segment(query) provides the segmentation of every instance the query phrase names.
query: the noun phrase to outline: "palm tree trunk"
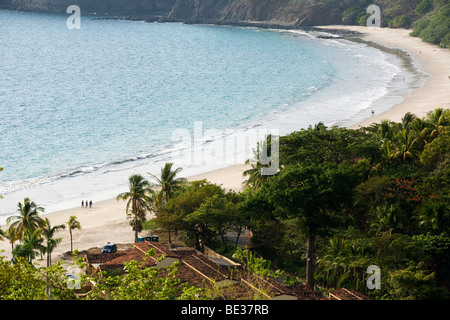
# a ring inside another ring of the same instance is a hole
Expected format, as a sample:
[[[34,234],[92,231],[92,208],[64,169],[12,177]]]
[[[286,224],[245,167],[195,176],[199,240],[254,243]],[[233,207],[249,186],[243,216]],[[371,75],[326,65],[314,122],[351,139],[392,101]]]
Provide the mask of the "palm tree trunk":
[[[314,240],[314,236],[308,236],[307,239],[307,244],[306,265],[306,284],[310,286],[314,286],[314,277],[315,255]]]
[[[135,237],[134,242],[137,243],[138,241],[138,236],[137,219],[137,207],[136,200],[137,199],[133,198],[132,206],[132,210],[134,214],[134,221]]]
[[[135,231],[135,243],[139,242],[138,241],[138,234],[137,219],[137,213],[135,213],[135,219],[134,223]]]
[[[169,244],[170,244],[172,243],[171,238],[171,234],[170,230],[168,230]],[[165,190],[165,194],[166,204],[168,201],[168,190]]]
[[[69,226],[70,239],[71,249],[72,250],[70,250],[72,254],[73,250],[73,246],[72,237],[72,232]]]

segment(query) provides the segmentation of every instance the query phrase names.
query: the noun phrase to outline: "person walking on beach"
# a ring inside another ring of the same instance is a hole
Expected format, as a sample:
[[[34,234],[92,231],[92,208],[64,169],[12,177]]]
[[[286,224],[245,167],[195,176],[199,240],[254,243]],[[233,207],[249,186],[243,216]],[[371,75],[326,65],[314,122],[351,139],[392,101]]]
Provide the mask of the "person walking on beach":
[[[84,206],[84,199],[81,204],[82,209]]]
[[[89,203],[89,206],[91,209],[92,205],[92,199]]]
[[[85,204],[86,202],[86,208],[88,208],[88,201],[86,200]]]

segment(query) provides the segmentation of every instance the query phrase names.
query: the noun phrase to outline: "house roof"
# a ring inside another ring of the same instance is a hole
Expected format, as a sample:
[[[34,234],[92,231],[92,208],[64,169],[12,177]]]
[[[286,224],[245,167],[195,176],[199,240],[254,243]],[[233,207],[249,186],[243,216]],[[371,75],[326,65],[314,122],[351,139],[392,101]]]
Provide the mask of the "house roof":
[[[305,285],[283,285],[272,279],[265,279],[244,270],[240,265],[234,266],[228,266],[215,262],[197,250],[189,248],[177,249],[169,249],[159,242],[142,241],[134,244],[132,248],[115,253],[103,254],[88,254],[85,258],[90,265],[100,264],[98,269],[112,269],[123,268],[123,264],[132,260],[143,261],[144,265],[149,267],[156,266],[156,260],[163,255],[180,260],[180,264],[177,268],[177,277],[184,283],[188,283],[193,286],[200,287],[212,284],[219,286],[223,286],[222,293],[226,297],[237,297],[245,299],[251,299],[256,295],[262,295],[269,299],[277,297],[284,299],[311,300],[367,300],[367,297],[358,292],[345,289],[338,289],[333,291],[328,298],[309,287]],[[146,258],[146,254],[151,249],[155,249],[155,255]]]

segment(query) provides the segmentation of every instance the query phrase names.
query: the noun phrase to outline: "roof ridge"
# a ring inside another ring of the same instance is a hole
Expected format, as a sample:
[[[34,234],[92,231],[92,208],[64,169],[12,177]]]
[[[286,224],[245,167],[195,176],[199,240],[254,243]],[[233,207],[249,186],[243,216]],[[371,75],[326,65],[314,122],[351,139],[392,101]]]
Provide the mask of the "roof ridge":
[[[135,248],[143,253],[144,253],[145,256],[147,253],[147,252],[143,250],[143,249],[138,246],[137,247],[135,243],[133,246],[133,248]],[[149,257],[153,259],[154,261],[158,261],[153,256],[149,255]]]

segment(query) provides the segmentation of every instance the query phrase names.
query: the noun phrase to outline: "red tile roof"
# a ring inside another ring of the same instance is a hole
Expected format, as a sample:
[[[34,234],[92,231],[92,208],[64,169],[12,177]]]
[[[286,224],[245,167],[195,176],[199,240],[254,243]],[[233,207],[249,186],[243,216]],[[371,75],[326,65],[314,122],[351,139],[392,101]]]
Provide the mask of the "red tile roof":
[[[241,266],[225,266],[217,263],[211,260],[202,253],[194,249],[169,249],[164,245],[158,242],[142,241],[144,242],[135,243],[132,248],[115,253],[103,254],[88,254],[85,258],[88,264],[101,263],[100,268],[107,269],[123,268],[123,263],[131,261],[143,261],[144,265],[151,267],[156,265],[156,259],[163,255],[173,258],[180,259],[180,264],[177,268],[178,273],[177,277],[183,282],[197,287],[201,287],[219,282],[223,280],[237,280],[237,283],[221,291],[225,298],[237,298],[251,299],[256,295],[262,295],[268,298],[284,295],[289,296],[293,296],[300,300],[317,300],[338,299],[347,300],[351,299],[358,300],[369,299],[360,293],[343,289],[336,290],[327,298],[305,285],[286,286],[270,279],[262,279],[262,278],[244,271]],[[145,255],[151,249],[155,249],[155,255],[147,257]]]

